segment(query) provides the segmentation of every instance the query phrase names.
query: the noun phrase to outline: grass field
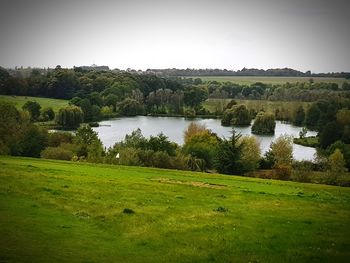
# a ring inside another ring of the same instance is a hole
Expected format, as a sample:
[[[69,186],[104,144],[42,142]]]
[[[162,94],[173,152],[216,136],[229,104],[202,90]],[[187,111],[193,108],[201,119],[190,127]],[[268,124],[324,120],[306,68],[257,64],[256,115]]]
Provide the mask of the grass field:
[[[55,112],[58,112],[59,109],[68,105],[68,100],[57,99],[45,98],[36,97],[16,96],[12,96],[0,95],[0,102],[6,102],[13,103],[18,109],[22,109],[22,106],[28,101],[34,101],[38,102],[41,106],[43,108],[48,107],[52,107]]]
[[[271,84],[284,84],[287,82],[291,83],[300,82],[308,82],[310,78],[311,77],[273,77],[265,76],[267,77],[249,76],[201,76],[203,77],[199,77],[200,78],[204,81],[213,81],[224,82],[228,81],[236,83],[241,84],[249,85],[254,83],[259,82]],[[326,82],[342,84],[345,80],[345,78],[330,78],[316,77],[312,77],[312,78],[315,82]],[[194,76],[190,78],[199,78],[197,77],[199,76]]]
[[[288,182],[160,169],[101,165],[1,156],[0,161],[0,262],[350,262],[350,188]]]

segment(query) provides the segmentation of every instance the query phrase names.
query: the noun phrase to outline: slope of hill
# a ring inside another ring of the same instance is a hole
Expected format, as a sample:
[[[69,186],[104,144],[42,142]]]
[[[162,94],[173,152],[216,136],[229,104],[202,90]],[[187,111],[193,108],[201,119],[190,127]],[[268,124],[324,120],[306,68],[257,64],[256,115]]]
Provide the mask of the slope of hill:
[[[113,166],[26,158],[19,158],[0,156],[0,262],[42,261],[49,262],[204,262],[208,261],[227,262],[347,262],[350,257],[350,188],[344,188],[328,186],[210,174],[136,167]]]
[[[55,112],[57,113],[59,109],[68,105],[68,100],[58,99],[47,98],[37,97],[17,96],[0,95],[0,102],[8,102],[14,104],[18,109],[22,109],[22,106],[28,101],[34,101],[38,102],[41,106],[43,108],[48,107],[52,107]]]

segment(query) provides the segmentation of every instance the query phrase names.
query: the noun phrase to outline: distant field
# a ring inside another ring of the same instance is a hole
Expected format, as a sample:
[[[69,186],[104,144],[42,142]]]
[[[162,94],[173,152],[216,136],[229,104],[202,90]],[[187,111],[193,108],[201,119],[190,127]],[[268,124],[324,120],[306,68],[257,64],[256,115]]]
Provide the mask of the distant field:
[[[239,104],[244,104],[249,109],[258,111],[263,110],[268,112],[272,112],[274,113],[276,109],[282,110],[283,108],[289,110],[291,114],[297,107],[302,106],[306,109],[310,104],[309,102],[291,101],[278,101],[256,100],[247,100],[233,99]],[[204,107],[211,112],[214,112],[218,110],[222,110],[232,99],[207,99],[203,104]]]
[[[298,82],[308,82],[310,78],[311,77],[266,77],[246,76],[205,76],[201,77],[198,77],[200,78],[204,81],[213,81],[224,82],[229,81],[240,84],[244,84],[249,85],[258,82],[266,83],[271,84],[284,84],[287,82],[293,83]],[[343,78],[330,78],[312,77],[315,83],[316,82],[328,82],[342,84],[347,79]],[[194,76],[190,78],[199,78],[197,77],[199,76]]]
[[[52,107],[55,112],[58,112],[59,109],[68,105],[68,100],[55,99],[47,98],[34,97],[18,96],[12,96],[0,95],[0,102],[7,102],[12,103],[19,109],[21,109],[24,104],[28,101],[34,101],[38,102],[41,106],[43,108],[48,107]]]
[[[210,174],[136,167],[113,166],[0,156],[0,262],[7,262],[349,262],[350,254],[350,188]]]

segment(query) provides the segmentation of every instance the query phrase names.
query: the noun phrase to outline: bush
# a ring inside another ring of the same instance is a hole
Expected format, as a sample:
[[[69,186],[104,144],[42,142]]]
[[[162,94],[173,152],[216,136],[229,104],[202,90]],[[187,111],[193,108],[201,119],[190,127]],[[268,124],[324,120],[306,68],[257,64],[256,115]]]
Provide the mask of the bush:
[[[282,165],[276,165],[274,168],[274,173],[273,177],[274,179],[283,180],[289,180],[291,176],[291,166],[287,165]]]
[[[61,147],[47,147],[46,149],[41,152],[41,157],[46,159],[50,159],[67,160],[71,160],[73,156],[73,152],[69,150],[65,149]]]
[[[40,111],[41,107],[40,104],[34,101],[27,101],[22,107],[22,109],[28,111],[30,114],[32,122],[38,119],[40,115]]]
[[[68,132],[53,132],[48,134],[48,146],[53,147],[57,147],[59,146],[63,143],[72,143],[74,137],[72,133]]]
[[[51,107],[47,107],[43,109],[42,110],[40,116],[40,120],[43,121],[47,121],[54,120],[55,116],[55,114],[52,108]]]
[[[302,161],[298,162],[298,161],[293,163],[293,168],[292,175],[291,179],[294,181],[303,182],[309,182],[311,181],[311,177],[310,176],[313,170],[314,166],[314,165],[312,162],[308,161]]]

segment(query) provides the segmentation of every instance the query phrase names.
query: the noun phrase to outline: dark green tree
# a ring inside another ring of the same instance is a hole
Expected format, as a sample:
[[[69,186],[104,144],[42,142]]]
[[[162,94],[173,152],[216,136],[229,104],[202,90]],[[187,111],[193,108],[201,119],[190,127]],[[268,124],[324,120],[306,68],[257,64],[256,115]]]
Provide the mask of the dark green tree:
[[[214,166],[219,173],[228,174],[242,174],[243,170],[243,166],[241,161],[243,145],[238,143],[239,139],[241,138],[241,134],[237,134],[233,128],[231,138],[228,140],[224,138],[219,143],[217,153],[214,159]]]
[[[35,101],[27,101],[22,107],[22,109],[28,111],[30,115],[32,121],[37,121],[40,115],[40,111],[41,107],[40,104]]]
[[[208,92],[206,89],[206,88],[199,86],[189,86],[191,87],[187,87],[184,91],[184,102],[186,105],[194,108],[199,106],[200,104],[208,98]]]
[[[47,107],[41,110],[41,112],[40,119],[44,121],[46,121],[53,120],[55,117],[55,113],[51,107]]]
[[[305,118],[305,112],[303,107],[301,106],[299,106],[295,111],[294,115],[293,124],[299,126],[303,125]]]

